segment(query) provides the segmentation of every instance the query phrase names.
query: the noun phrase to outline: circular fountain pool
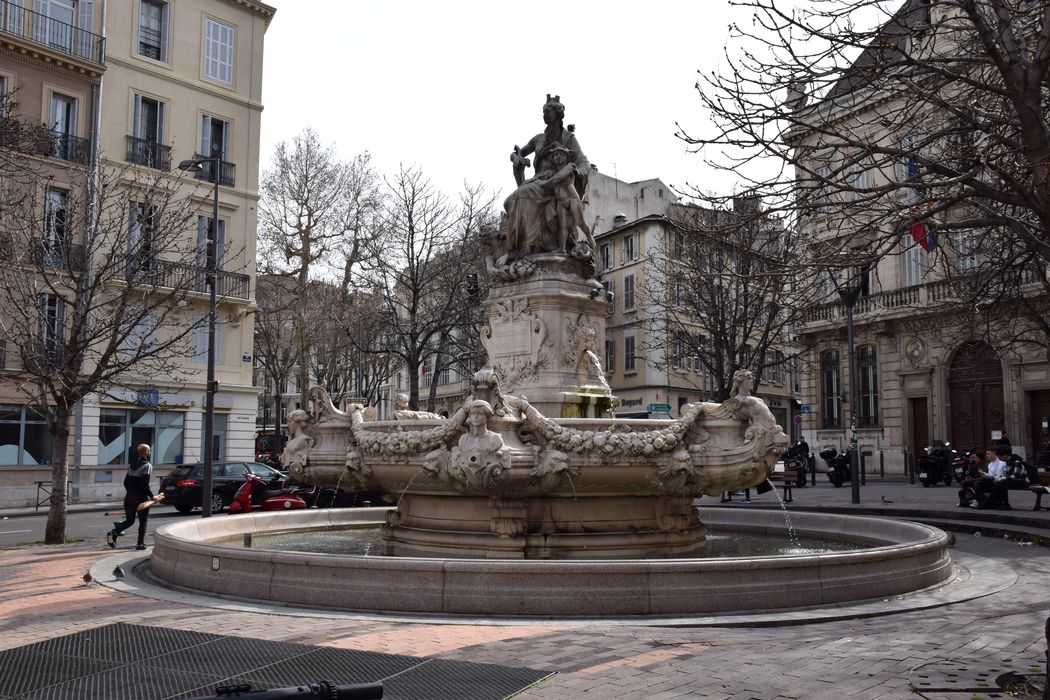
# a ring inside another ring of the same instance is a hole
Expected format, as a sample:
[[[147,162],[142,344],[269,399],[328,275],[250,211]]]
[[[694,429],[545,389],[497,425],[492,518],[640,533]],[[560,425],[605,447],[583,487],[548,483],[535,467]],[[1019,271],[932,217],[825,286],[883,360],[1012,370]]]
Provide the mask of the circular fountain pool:
[[[220,595],[345,610],[476,615],[581,617],[702,614],[839,604],[900,594],[942,583],[953,575],[946,533],[918,523],[832,514],[794,513],[791,520],[800,537],[819,535],[863,542],[867,548],[817,554],[670,559],[524,560],[359,556],[244,548],[242,538],[280,532],[359,527],[382,522],[386,508],[301,511],[186,520],[159,528],[150,567],[155,576],[172,585]],[[786,526],[781,512],[701,507],[702,520],[717,531],[784,534]]]

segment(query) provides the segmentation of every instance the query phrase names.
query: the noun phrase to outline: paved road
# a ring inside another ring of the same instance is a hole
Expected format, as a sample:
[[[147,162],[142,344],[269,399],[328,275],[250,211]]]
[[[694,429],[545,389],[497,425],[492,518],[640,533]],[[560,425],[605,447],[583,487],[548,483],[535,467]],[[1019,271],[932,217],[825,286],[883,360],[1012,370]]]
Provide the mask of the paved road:
[[[97,541],[117,521],[123,520],[123,511],[118,505],[114,505],[107,510],[98,510],[84,511],[72,510],[67,513],[67,540],[74,542],[81,541]],[[25,515],[0,515],[0,548],[7,548],[16,546],[43,542],[47,515],[47,511],[42,508],[39,512]],[[195,516],[183,516],[175,512],[173,508],[155,509],[148,522],[148,531],[147,542],[151,542],[152,534],[156,528],[177,519]],[[130,539],[132,545],[137,532],[137,523],[121,537],[121,542]]]

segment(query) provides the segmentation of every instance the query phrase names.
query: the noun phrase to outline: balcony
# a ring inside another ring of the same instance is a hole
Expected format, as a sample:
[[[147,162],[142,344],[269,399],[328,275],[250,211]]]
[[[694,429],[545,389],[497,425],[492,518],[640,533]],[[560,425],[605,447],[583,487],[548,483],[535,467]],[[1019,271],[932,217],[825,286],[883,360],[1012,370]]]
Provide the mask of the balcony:
[[[135,256],[127,256],[128,270],[140,269],[140,279],[154,286],[175,289],[184,289],[191,292],[208,293],[206,268],[200,266],[170,261],[153,259],[143,266],[143,261]],[[248,275],[223,271],[216,271],[216,293],[219,297],[245,300],[249,299],[249,285],[250,279]]]
[[[85,264],[85,252],[83,246],[56,241],[38,240],[32,243],[31,257],[33,264],[39,267],[74,272],[83,272]]]
[[[193,159],[202,161],[200,170],[194,174],[197,179],[215,183],[214,162],[199,154],[195,154]],[[220,161],[219,184],[224,186],[233,187],[235,184],[235,164],[225,161]]]
[[[45,47],[66,55],[103,65],[105,60],[105,39],[98,35],[23,7],[21,0],[0,0],[0,33],[19,37],[39,46]]]
[[[171,148],[166,145],[128,135],[126,158],[127,162],[168,172],[171,168]]]
[[[0,147],[5,147],[32,155],[55,158],[87,166],[90,155],[90,143],[87,139],[55,131],[44,125],[31,124],[8,116],[4,117],[0,116]]]

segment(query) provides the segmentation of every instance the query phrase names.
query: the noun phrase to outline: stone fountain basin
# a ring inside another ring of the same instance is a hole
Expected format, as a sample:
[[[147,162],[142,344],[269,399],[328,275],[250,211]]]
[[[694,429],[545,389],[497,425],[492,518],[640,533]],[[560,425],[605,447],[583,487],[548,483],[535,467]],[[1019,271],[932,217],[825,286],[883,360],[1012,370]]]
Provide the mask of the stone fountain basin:
[[[592,560],[584,561],[456,559],[348,556],[247,549],[218,542],[254,533],[381,524],[387,508],[318,510],[227,516],[180,521],[157,529],[150,567],[154,576],[171,585],[223,596],[344,610],[455,615],[583,617],[691,615],[833,605],[897,595],[940,584],[953,576],[946,533],[936,528],[912,522],[824,513],[792,513],[791,520],[797,532],[883,543],[874,548],[814,555],[711,559]],[[783,534],[786,526],[781,512],[723,508],[699,508],[701,519],[708,525],[729,529]]]
[[[511,468],[502,481],[484,494],[508,497],[560,496],[567,497],[624,495],[629,496],[672,495],[719,496],[723,491],[756,486],[770,476],[774,459],[764,458],[768,445],[755,441],[744,442],[747,424],[735,419],[706,419],[702,425],[707,438],[702,446],[690,452],[691,462],[699,469],[688,486],[660,477],[660,471],[673,463],[671,451],[643,455],[608,453],[598,443],[585,443],[582,450],[565,455],[575,474],[546,483],[531,475],[537,464],[537,451],[520,440],[521,422],[497,417],[490,419],[490,428],[500,434],[511,452]],[[473,493],[426,470],[426,454],[407,450],[401,455],[380,455],[362,451],[370,476],[356,488],[382,491],[395,498],[404,493],[445,494]],[[348,419],[325,422],[310,428],[316,440],[305,472],[292,472],[298,480],[327,487],[346,486],[346,460],[350,432]],[[557,424],[597,436],[610,432],[648,432],[668,429],[675,421],[664,419],[556,419]],[[361,427],[375,433],[410,435],[448,424],[442,420],[368,421]]]

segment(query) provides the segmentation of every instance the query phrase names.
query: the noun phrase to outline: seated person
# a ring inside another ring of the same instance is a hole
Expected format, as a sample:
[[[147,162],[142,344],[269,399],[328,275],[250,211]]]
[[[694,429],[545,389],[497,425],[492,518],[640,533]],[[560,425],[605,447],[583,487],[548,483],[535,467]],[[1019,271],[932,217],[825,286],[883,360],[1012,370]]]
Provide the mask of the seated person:
[[[978,472],[979,477],[975,485],[977,500],[980,508],[996,508],[1004,510],[1011,510],[1008,498],[1008,472],[1006,459],[1010,457],[1011,451],[1010,446],[1000,445],[994,450],[990,449],[986,450],[986,457],[989,461],[986,467]]]

